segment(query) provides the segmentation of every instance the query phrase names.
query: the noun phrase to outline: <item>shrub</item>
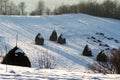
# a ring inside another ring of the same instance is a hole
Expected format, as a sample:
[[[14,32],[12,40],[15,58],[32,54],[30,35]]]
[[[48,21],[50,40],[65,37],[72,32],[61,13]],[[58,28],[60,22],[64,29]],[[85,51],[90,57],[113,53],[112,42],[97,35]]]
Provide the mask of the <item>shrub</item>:
[[[31,66],[30,62],[28,58],[22,50],[16,46],[8,52],[8,55],[7,53],[2,62],[2,64],[14,65],[18,66],[31,67]]]
[[[55,68],[56,64],[56,58],[55,57],[51,55],[46,52],[45,52],[42,54],[38,55],[38,62],[40,69],[51,69]]]
[[[44,39],[39,32],[38,34],[35,38],[35,44],[39,45],[43,45],[44,43]]]
[[[109,50],[111,51],[109,56],[108,57],[108,61],[106,62],[96,62],[91,65],[87,66],[94,71],[95,72],[97,72],[107,74],[105,73],[109,74],[107,73],[112,74],[120,74],[120,49],[111,49],[113,50]],[[99,53],[102,54],[102,52]]]
[[[88,67],[89,68],[94,72],[97,73],[110,74],[116,73],[114,71],[114,69],[112,65],[111,66],[109,62],[94,62],[93,64],[89,64]]]
[[[92,56],[92,52],[88,46],[89,45],[86,45],[83,51],[82,55],[87,56]]]
[[[57,32],[54,30],[51,35],[49,39],[49,40],[53,41],[57,41]]]
[[[109,59],[115,69],[116,73],[119,74],[120,74],[120,49],[116,50],[113,50]]]

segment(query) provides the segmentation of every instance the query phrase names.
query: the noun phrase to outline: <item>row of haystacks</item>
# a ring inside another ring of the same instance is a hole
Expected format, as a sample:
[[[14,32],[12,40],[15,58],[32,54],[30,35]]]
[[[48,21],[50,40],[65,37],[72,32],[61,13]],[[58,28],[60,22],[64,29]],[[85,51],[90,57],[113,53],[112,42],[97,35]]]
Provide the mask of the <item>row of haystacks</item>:
[[[62,34],[58,37],[56,30],[53,30],[53,31],[49,38],[50,41],[57,41],[57,43],[62,44],[66,44],[66,38],[64,38],[63,34]],[[45,40],[39,32],[35,38],[35,44],[39,45],[43,45],[44,44],[44,40]]]

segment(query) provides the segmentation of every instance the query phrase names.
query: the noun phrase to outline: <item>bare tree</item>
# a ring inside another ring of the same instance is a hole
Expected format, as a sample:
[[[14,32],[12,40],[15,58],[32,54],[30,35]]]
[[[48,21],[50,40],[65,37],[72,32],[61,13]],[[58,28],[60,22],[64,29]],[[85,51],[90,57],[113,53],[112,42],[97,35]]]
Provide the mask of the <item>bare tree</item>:
[[[59,13],[59,12],[57,8],[55,8],[53,12],[54,15],[58,15]]]
[[[7,9],[8,15],[15,15],[16,14],[15,10],[17,6],[12,2],[10,2],[8,6],[8,11]]]
[[[3,0],[0,0],[0,14],[4,13],[3,12]]]
[[[9,6],[9,14],[12,15],[13,13],[13,5],[14,5],[12,1]]]
[[[32,15],[42,15],[44,12],[45,6],[44,5],[44,1],[40,0],[38,3],[38,5],[37,5],[35,10],[30,13]]]
[[[10,0],[3,0],[4,2],[4,15],[7,15],[7,2]]]
[[[46,8],[46,14],[49,15],[51,14],[51,10],[48,8]]]
[[[26,6],[25,2],[21,2],[20,4],[19,2],[19,6],[18,4],[20,11],[20,15],[25,15],[25,10]]]
[[[42,15],[44,8],[44,2],[41,0],[38,2],[37,11],[39,15]]]

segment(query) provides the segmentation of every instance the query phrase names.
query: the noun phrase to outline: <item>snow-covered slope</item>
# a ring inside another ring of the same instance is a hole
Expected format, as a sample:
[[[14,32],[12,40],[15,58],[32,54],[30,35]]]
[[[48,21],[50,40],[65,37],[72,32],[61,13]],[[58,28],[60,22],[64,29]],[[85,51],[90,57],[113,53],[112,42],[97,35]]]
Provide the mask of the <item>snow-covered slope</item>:
[[[38,59],[39,59],[39,55],[42,54],[47,53],[55,57],[56,62],[56,66],[55,69],[65,70],[69,71],[86,72],[92,72],[87,68],[88,64],[92,64],[95,61],[96,57],[96,56],[100,50],[108,48],[118,48],[120,44],[120,20],[111,19],[105,18],[101,18],[87,15],[83,14],[68,14],[68,15],[48,16],[37,16],[33,17],[29,16],[4,16],[0,16],[0,50],[4,53],[6,53],[5,48],[7,45],[7,51],[8,51],[16,45],[16,35],[18,35],[18,47],[20,47],[26,54],[29,58],[31,62],[33,68],[39,68]],[[53,42],[49,41],[49,37],[54,29],[57,31],[58,35],[63,34],[64,36],[67,40],[67,44],[63,45],[58,44],[57,42]],[[37,45],[34,44],[34,40],[35,36],[39,33],[41,33],[41,34],[45,39],[45,45],[41,46]],[[94,56],[92,57],[86,57],[81,55],[82,53],[82,51],[86,44],[88,44],[92,50]],[[100,40],[102,45],[106,44],[109,46],[101,46],[99,42],[96,41]],[[103,35],[100,35],[96,33],[103,33]],[[108,39],[111,38],[113,39]]]

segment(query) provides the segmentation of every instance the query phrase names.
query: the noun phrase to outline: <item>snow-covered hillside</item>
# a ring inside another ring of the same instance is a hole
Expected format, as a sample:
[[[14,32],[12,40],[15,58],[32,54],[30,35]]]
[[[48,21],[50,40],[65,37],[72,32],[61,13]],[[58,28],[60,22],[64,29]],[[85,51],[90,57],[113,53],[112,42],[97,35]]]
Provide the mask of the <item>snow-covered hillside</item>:
[[[68,14],[68,15],[48,16],[37,16],[33,17],[29,16],[4,16],[0,16],[0,49],[4,54],[2,55],[5,55],[5,48],[7,45],[7,51],[8,51],[13,48],[16,44],[16,35],[18,35],[18,47],[20,47],[26,54],[29,58],[31,62],[33,68],[35,68],[39,69],[39,66],[38,61],[39,57],[38,55],[42,54],[47,53],[55,57],[56,62],[56,66],[55,69],[70,71],[87,73],[92,71],[86,67],[88,66],[88,65],[93,63],[95,61],[96,57],[96,56],[101,50],[109,48],[116,48],[120,47],[120,20],[111,19],[105,18],[101,18],[87,15],[83,14]],[[57,31],[58,35],[63,34],[67,40],[67,44],[63,45],[61,45],[56,42],[49,41],[49,37],[54,29]],[[34,44],[34,41],[35,37],[38,33],[42,33],[41,34],[45,39],[45,45],[41,46],[37,45]],[[92,57],[86,57],[81,55],[84,48],[86,44],[91,48],[94,56]],[[102,33],[104,35],[99,35],[98,33]],[[100,41],[101,43],[97,42]],[[108,46],[103,46],[106,45]]]

